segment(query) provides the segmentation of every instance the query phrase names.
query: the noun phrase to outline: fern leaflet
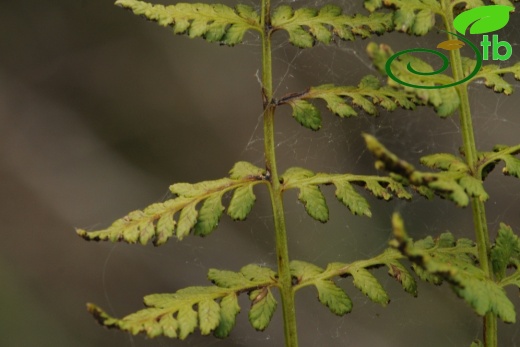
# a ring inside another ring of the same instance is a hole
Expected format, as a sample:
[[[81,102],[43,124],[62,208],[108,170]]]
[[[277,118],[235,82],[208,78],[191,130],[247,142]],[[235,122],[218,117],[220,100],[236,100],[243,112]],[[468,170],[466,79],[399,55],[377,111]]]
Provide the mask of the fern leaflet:
[[[277,105],[287,104],[291,106],[293,110],[293,117],[302,125],[312,130],[319,130],[321,127],[321,118],[319,109],[306,100],[319,99],[324,100],[327,104],[327,108],[333,113],[341,117],[349,117],[358,115],[353,106],[360,108],[367,113],[371,115],[377,115],[377,104],[386,110],[392,111],[399,107],[407,109],[414,109],[417,101],[414,94],[405,92],[401,90],[386,86],[382,87],[378,79],[375,76],[369,75],[363,78],[357,87],[351,86],[335,86],[330,84],[313,87],[302,93],[291,94],[284,97],[277,101]]]
[[[315,173],[306,169],[296,167],[288,169],[281,177],[282,183],[282,189],[285,190],[297,188],[300,192],[298,199],[303,203],[308,214],[315,219],[321,222],[325,222],[329,219],[328,208],[324,195],[320,190],[319,185],[328,185],[333,184],[336,188],[335,195],[353,214],[371,217],[370,207],[366,199],[362,196],[354,189],[353,185],[360,185],[380,199],[389,200],[394,196],[405,199],[410,199],[411,195],[404,187],[401,183],[388,177],[368,176],[349,174],[335,174]]]
[[[233,219],[240,220],[245,219],[256,199],[252,189],[254,185],[266,182],[265,171],[247,162],[237,162],[230,173],[230,177],[211,181],[206,181],[194,184],[184,183],[173,184],[170,189],[177,197],[161,203],[155,203],[142,210],[137,210],[116,221],[107,229],[89,232],[82,229],[77,230],[78,235],[87,240],[108,240],[113,242],[120,241],[145,244],[152,239],[155,245],[161,245],[174,235],[180,240],[189,234],[193,228],[195,235],[205,236],[211,233],[217,226],[224,208],[221,201],[224,193],[235,190],[229,206],[227,212]],[[203,201],[201,209],[197,210],[197,205]],[[177,220],[173,218],[179,213]]]
[[[174,34],[185,34],[192,38],[201,37],[210,42],[220,42],[227,45],[234,45],[242,42],[244,34],[249,30],[261,31],[259,15],[250,6],[244,5],[238,5],[233,9],[227,6],[220,4],[199,4],[179,3],[175,5],[153,5],[142,1],[134,0],[117,0],[116,5],[132,10],[134,14],[143,16],[148,19],[156,22],[162,26],[172,26]]]

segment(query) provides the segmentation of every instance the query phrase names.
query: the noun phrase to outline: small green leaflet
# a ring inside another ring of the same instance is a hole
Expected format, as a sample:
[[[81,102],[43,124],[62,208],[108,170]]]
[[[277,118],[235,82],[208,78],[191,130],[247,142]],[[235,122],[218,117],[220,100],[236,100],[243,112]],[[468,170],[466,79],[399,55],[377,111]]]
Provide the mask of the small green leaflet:
[[[318,291],[318,297],[320,302],[329,308],[331,312],[339,316],[345,315],[351,311],[353,307],[353,303],[346,293],[331,280],[319,280],[314,283]]]
[[[309,170],[295,167],[287,170],[282,176],[283,190],[298,188],[300,192],[298,198],[304,205],[307,212],[314,219],[321,222],[326,222],[329,217],[329,210],[324,196],[319,187],[321,185],[328,185],[333,184],[336,188],[335,195],[354,215],[364,215],[370,217],[371,213],[369,205],[365,198],[354,189],[353,184],[359,185],[371,192],[374,196],[388,200],[394,196],[405,199],[410,199],[411,195],[406,190],[402,184],[388,177],[371,176],[367,176],[347,174],[335,174],[315,173]]]
[[[473,341],[470,347],[484,347],[483,343],[479,340],[474,340],[476,341]]]
[[[404,184],[409,184],[415,187],[421,194],[420,187],[426,188],[441,197],[446,198],[454,202],[460,206],[467,206],[471,197],[475,197],[482,201],[486,201],[489,197],[483,187],[483,182],[470,175],[464,164],[454,157],[446,154],[438,154],[424,157],[422,160],[427,166],[440,168],[446,170],[441,172],[434,173],[428,172],[422,172],[415,169],[414,166],[399,158],[387,149],[372,136],[364,133],[367,148],[377,157],[376,168],[389,171],[394,174],[394,179]]]
[[[439,2],[435,0],[365,0],[365,7],[370,11],[374,11],[384,5],[388,7],[393,7],[398,9],[393,11],[393,22],[396,30],[402,31],[411,34],[420,35],[424,35],[432,29],[435,24],[435,14],[443,14]]]
[[[417,104],[423,103],[432,105],[439,116],[445,117],[454,113],[458,108],[460,104],[460,100],[454,87],[437,89],[424,89],[404,87],[396,82],[392,79],[388,78],[387,85],[397,87],[403,87],[405,91],[416,94]],[[415,70],[423,72],[433,71],[433,68],[427,63],[411,54],[404,54],[392,62],[392,72],[400,79],[414,84],[427,86],[439,84],[442,85],[452,83],[453,79],[449,76],[442,74],[438,74],[427,76],[422,76],[409,72],[407,67],[409,63]],[[367,52],[376,67],[381,74],[386,75],[385,65],[388,60],[394,53],[390,47],[384,44],[378,45],[372,41],[367,47]]]
[[[277,103],[278,105],[287,104],[291,106],[293,111],[293,116],[301,125],[312,130],[319,130],[321,127],[321,117],[319,109],[308,100],[320,99],[325,101],[329,110],[333,113],[341,117],[346,117],[357,116],[358,114],[355,108],[359,108],[371,115],[376,115],[378,111],[376,106],[379,106],[388,111],[392,111],[399,107],[407,109],[414,109],[417,101],[414,94],[393,87],[383,86],[375,76],[369,75],[363,78],[357,86],[337,86],[329,84],[313,87],[304,92],[291,94],[281,98]]]
[[[449,233],[444,233],[438,240],[427,239],[422,242],[413,242],[406,234],[403,222],[399,215],[395,214],[393,218],[394,235],[396,239],[391,244],[405,256],[415,263],[417,267],[450,283],[454,292],[472,306],[476,313],[482,316],[489,312],[496,314],[505,322],[511,323],[515,322],[516,316],[513,304],[507,297],[502,287],[487,277],[486,273],[477,266],[476,253],[476,247],[471,240],[463,239],[457,240]]]
[[[363,268],[359,268],[350,272],[355,280],[353,282],[356,287],[374,302],[381,304],[385,307],[390,300],[387,294],[381,285],[373,275],[367,270]]]
[[[352,185],[350,184],[348,180],[343,180],[339,179],[334,181],[336,188],[335,194],[338,199],[355,215],[364,215],[368,217],[372,216],[369,205],[366,199],[358,193],[356,191]]]
[[[520,80],[520,62],[518,62],[513,65],[508,67],[504,67],[491,64],[483,66],[482,69],[470,80],[473,81],[479,79],[484,79],[485,87],[492,88],[494,92],[507,94],[508,96],[514,92],[514,86],[502,77],[506,74],[512,74],[516,80]],[[464,71],[470,71],[474,68],[476,61],[468,58],[463,58],[463,67]]]
[[[469,172],[470,170],[467,164],[460,158],[448,153],[438,153],[430,155],[421,157],[420,160],[421,164],[433,169],[437,169],[445,171]]]
[[[520,178],[520,159],[514,156],[520,153],[520,145],[512,146],[501,145],[497,145],[493,148],[493,152],[484,152],[479,154],[479,170],[484,179],[494,168],[499,161],[504,160],[505,166],[502,170],[503,174],[510,175],[515,177]]]
[[[220,321],[214,332],[215,336],[219,338],[224,338],[228,336],[235,324],[235,318],[240,311],[240,307],[238,303],[238,299],[237,295],[233,293],[222,298],[220,305]]]
[[[499,281],[506,277],[506,269],[512,265],[518,269],[520,266],[520,240],[518,236],[514,234],[511,228],[507,225],[501,223],[495,243],[491,250],[491,261],[494,274]]]
[[[269,324],[276,309],[277,303],[268,287],[264,287],[263,289],[259,289],[252,292],[251,291],[250,298],[252,301],[252,306],[249,312],[249,319],[252,326],[257,330],[262,331],[266,329]]]
[[[315,219],[323,223],[328,221],[329,215],[328,207],[326,203],[325,198],[323,194],[317,185],[304,185],[300,187],[300,193],[297,198],[303,203],[308,214]]]
[[[167,6],[161,5],[153,5],[142,1],[132,0],[117,0],[115,4],[128,9],[132,10],[134,14],[143,16],[150,20],[157,22],[160,26],[172,26],[174,34],[187,34],[190,38],[201,37],[210,42],[219,42],[231,46],[242,42],[245,32],[251,30],[261,31],[259,15],[250,6],[244,5],[238,5],[233,9],[227,6],[220,4],[209,4],[193,3],[195,4],[181,3]]]
[[[354,40],[356,34],[364,38],[369,37],[371,33],[381,34],[392,29],[391,19],[391,15],[382,13],[373,13],[368,16],[357,15],[353,17],[343,15],[340,7],[333,5],[327,5],[318,10],[311,8],[301,8],[294,11],[289,5],[282,5],[273,10],[271,17],[271,23],[274,30],[284,30],[288,32],[289,36],[289,41],[294,45],[301,48],[308,48],[313,46],[316,41],[327,44],[333,40],[334,35],[343,40]]]
[[[243,267],[238,273],[236,272],[225,270],[210,269],[208,273],[208,278],[215,284],[220,287],[227,288],[235,288],[252,287],[250,288],[260,287],[273,284],[275,283],[276,273],[269,268],[260,266],[255,264],[251,264]]]
[[[77,230],[78,235],[87,240],[108,240],[113,242],[120,241],[145,244],[152,240],[155,245],[161,245],[174,235],[181,240],[193,230],[195,235],[204,236],[208,235],[217,227],[224,208],[222,204],[222,197],[227,192],[235,190],[227,212],[235,220],[244,220],[251,210],[256,198],[253,192],[253,186],[266,181],[265,172],[252,164],[245,162],[237,162],[230,172],[231,178],[226,178],[193,184],[185,183],[179,183],[172,185],[169,189],[178,196],[162,203],[155,203],[142,210],[133,211],[126,216],[116,221],[107,229],[89,232],[81,229]],[[202,206],[197,211],[197,206],[202,202]],[[173,219],[178,214],[178,220]]]

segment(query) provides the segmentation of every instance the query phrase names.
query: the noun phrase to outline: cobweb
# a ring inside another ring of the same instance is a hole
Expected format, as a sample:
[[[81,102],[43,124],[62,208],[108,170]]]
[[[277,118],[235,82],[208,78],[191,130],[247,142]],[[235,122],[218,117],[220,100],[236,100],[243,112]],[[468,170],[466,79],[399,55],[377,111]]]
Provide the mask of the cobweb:
[[[356,346],[409,347],[469,346],[471,340],[481,335],[480,319],[445,286],[439,287],[419,284],[419,299],[410,297],[382,270],[375,273],[389,293],[392,301],[386,309],[371,302],[353,287],[349,279],[339,280],[354,302],[354,311],[345,317],[335,317],[318,303],[312,290],[302,290],[297,296],[300,346]],[[417,165],[420,157],[428,154],[446,152],[457,154],[461,145],[461,134],[457,114],[441,120],[430,108],[422,107],[415,111],[397,110],[391,113],[382,111],[377,117],[366,115],[360,109],[358,118],[342,119],[332,114],[321,104],[323,129],[314,132],[300,126],[292,117],[289,107],[279,107],[276,117],[277,158],[281,173],[288,167],[301,166],[318,172],[376,174],[371,155],[367,152],[361,137],[362,131],[371,134],[402,158]],[[471,210],[454,208],[452,203],[436,199],[433,203],[416,196],[409,202],[397,201],[381,202],[365,194],[372,207],[374,218],[354,217],[336,201],[332,189],[324,190],[331,212],[331,222],[321,224],[313,221],[298,202],[295,193],[289,192],[285,198],[291,257],[324,266],[331,262],[347,262],[376,255],[386,248],[390,237],[390,215],[397,210],[402,214],[411,235],[415,238],[439,234],[449,229],[458,237],[473,237]],[[273,59],[275,96],[280,97],[287,93],[302,91],[311,86],[332,83],[339,85],[357,85],[363,76],[371,74],[385,81],[372,66],[365,51],[368,40],[349,42],[336,41],[328,46],[319,44],[311,49],[298,49],[289,44],[285,33],[276,33],[273,45]],[[520,100],[516,94],[509,96],[493,93],[478,80],[470,86],[470,93],[476,138],[481,150],[488,151],[497,143],[513,145],[520,141],[520,119],[517,111],[520,106]],[[520,183],[512,177],[503,177],[497,168],[487,181],[486,187],[492,198],[488,201],[489,225],[493,238],[501,221],[520,231]],[[282,345],[280,308],[273,321],[265,333],[256,333],[249,327],[243,313],[237,318],[237,326],[229,340],[192,339],[187,342],[191,346],[255,346]],[[272,236],[272,214],[268,208],[260,208],[257,204],[248,218],[248,224],[237,227],[249,230],[244,237],[254,244],[253,248],[264,255],[257,262],[275,267]],[[378,43],[390,44],[395,51],[409,48],[432,47],[441,36],[433,32],[423,38],[396,33],[369,39]],[[249,134],[241,150],[242,157],[255,158],[259,164],[263,156],[262,114],[257,114],[256,125],[244,131]],[[503,65],[511,64],[520,59],[517,38],[520,23],[515,16],[500,36],[513,45],[513,57]],[[520,346],[520,331],[516,324],[500,327],[500,341],[503,346]],[[183,241],[183,247],[192,248],[194,257],[186,263],[193,268],[208,268],[208,264],[197,256],[209,251],[196,241]],[[295,8],[310,6],[319,8],[329,3],[322,0],[309,1],[280,1],[279,4],[290,4]],[[358,2],[339,1],[345,13],[366,12]],[[250,34],[243,45],[260,52],[260,41]],[[159,346],[177,346],[177,341],[157,340]],[[509,293],[516,306],[520,312],[520,302],[514,293]],[[507,80],[517,89],[520,84],[508,75]],[[260,194],[259,202],[268,205],[267,197]],[[261,71],[257,70],[254,75],[260,85]],[[249,1],[250,5],[257,7],[255,2]],[[130,345],[137,344],[132,338]],[[244,309],[248,302],[242,302]]]

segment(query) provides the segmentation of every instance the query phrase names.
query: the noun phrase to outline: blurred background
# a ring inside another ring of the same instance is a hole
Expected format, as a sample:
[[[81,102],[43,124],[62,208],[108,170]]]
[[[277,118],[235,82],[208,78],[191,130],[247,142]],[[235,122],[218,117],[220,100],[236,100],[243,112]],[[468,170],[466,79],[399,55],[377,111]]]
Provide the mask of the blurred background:
[[[194,182],[224,177],[235,162],[243,159],[263,167],[260,83],[260,43],[257,35],[247,34],[244,44],[231,48],[171,35],[170,30],[158,27],[114,6],[112,1],[55,0],[51,2],[3,0],[0,6],[0,181],[1,196],[0,289],[0,346],[283,346],[280,309],[265,332],[255,332],[247,321],[248,300],[242,301],[242,310],[229,340],[194,335],[183,342],[161,338],[153,340],[99,327],[86,311],[85,304],[92,301],[119,317],[142,308],[142,296],[152,293],[173,292],[187,285],[207,285],[206,273],[209,266],[237,271],[248,262],[276,267],[271,208],[265,190],[256,189],[258,200],[246,222],[232,222],[224,215],[218,229],[207,238],[189,237],[160,247],[87,242],[76,236],[75,229],[99,230],[130,211],[170,198],[167,187],[174,182]],[[445,285],[436,287],[420,283],[418,299],[407,295],[384,269],[374,271],[393,299],[386,309],[368,301],[346,278],[339,281],[354,301],[353,313],[337,318],[318,302],[312,287],[298,292],[297,301],[300,346],[353,346],[404,347],[467,346],[480,335],[480,318]],[[316,133],[303,128],[292,119],[289,109],[277,110],[277,151],[280,171],[295,165],[326,172],[377,173],[359,134],[369,132],[402,157],[416,164],[420,156],[437,152],[457,153],[462,140],[456,115],[441,120],[430,108],[381,114],[342,120],[323,110],[323,129]],[[433,203],[416,196],[413,202],[383,202],[367,196],[372,206],[373,218],[355,217],[335,199],[332,188],[325,188],[332,219],[325,225],[313,221],[297,201],[296,191],[285,196],[291,257],[324,266],[331,261],[347,262],[379,254],[391,239],[390,214],[400,211],[411,235],[416,239],[450,230],[458,237],[473,237],[471,211],[436,198]],[[354,86],[365,74],[376,74],[364,50],[368,41],[340,42],[301,51],[287,44],[286,33],[276,33],[274,47],[276,96],[325,83]],[[477,81],[470,89],[477,139],[481,150],[489,150],[497,143],[512,145],[520,143],[519,97],[495,94]],[[486,181],[490,230],[494,238],[499,222],[507,223],[520,233],[520,181],[501,175],[499,167]],[[435,33],[419,38],[395,33],[371,39],[391,44],[395,51],[412,47],[428,47],[446,38]],[[498,32],[500,39],[512,43],[514,56],[506,65],[517,62],[519,18],[514,14],[507,27]],[[520,346],[519,324],[500,324],[500,346]],[[364,12],[359,2],[339,1],[346,13]],[[325,5],[320,1],[290,1],[294,7]],[[508,290],[511,299],[520,310],[518,290]],[[257,7],[257,1],[248,0],[244,3]],[[508,82],[519,84],[507,75]]]

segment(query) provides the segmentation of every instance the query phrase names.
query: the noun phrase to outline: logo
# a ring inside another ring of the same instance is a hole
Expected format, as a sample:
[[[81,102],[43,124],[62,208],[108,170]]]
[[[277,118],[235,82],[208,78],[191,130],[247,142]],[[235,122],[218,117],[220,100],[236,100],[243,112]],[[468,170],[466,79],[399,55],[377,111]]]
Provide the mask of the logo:
[[[449,51],[459,49],[466,45],[470,47],[474,52],[476,59],[476,63],[474,68],[470,74],[463,79],[449,84],[429,86],[410,83],[402,80],[393,73],[391,67],[393,61],[404,54],[416,52],[429,53],[438,56],[442,61],[442,66],[437,70],[430,72],[422,72],[413,68],[409,62],[407,65],[407,70],[415,75],[424,76],[429,76],[439,74],[445,71],[449,66],[449,60],[447,56],[440,52],[432,49],[420,48],[404,50],[392,55],[386,62],[385,69],[389,77],[398,83],[409,87],[425,89],[435,89],[451,87],[468,81],[476,75],[481,68],[483,60],[489,60],[491,46],[491,59],[503,61],[509,59],[512,54],[512,45],[505,41],[499,41],[498,35],[494,34],[489,40],[489,35],[483,35],[480,45],[483,51],[482,54],[479,48],[470,41],[465,38],[466,30],[470,27],[469,34],[487,34],[498,30],[506,26],[509,20],[509,13],[515,9],[513,7],[502,5],[490,5],[471,9],[462,13],[455,18],[453,24],[458,33],[444,31],[455,38],[438,43],[437,47]],[[500,53],[499,48],[504,48],[506,52]]]

